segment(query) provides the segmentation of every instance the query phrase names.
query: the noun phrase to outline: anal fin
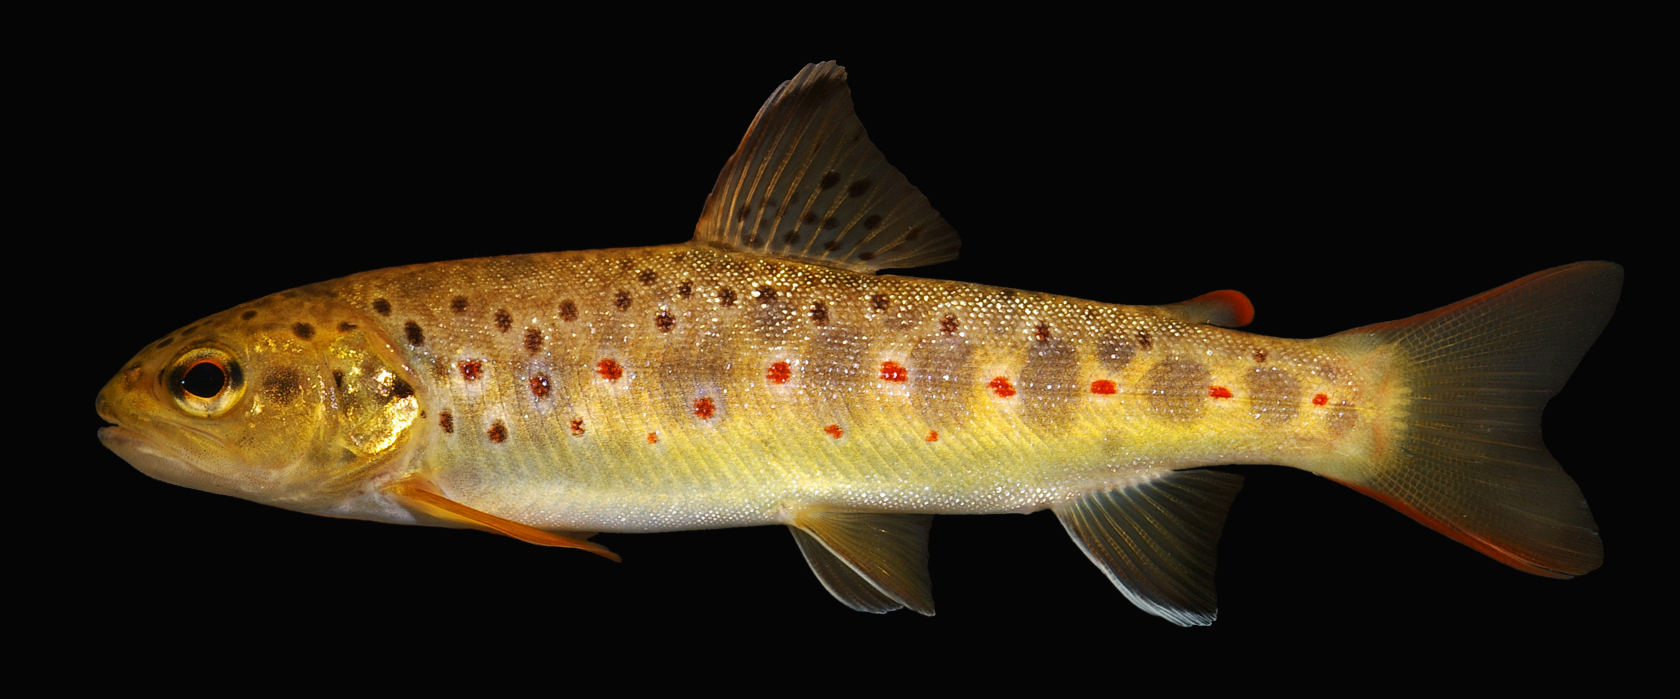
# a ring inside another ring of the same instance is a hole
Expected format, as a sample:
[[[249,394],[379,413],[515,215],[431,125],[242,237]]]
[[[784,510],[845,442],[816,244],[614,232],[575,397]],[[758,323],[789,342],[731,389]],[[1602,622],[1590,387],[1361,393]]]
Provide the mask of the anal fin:
[[[928,616],[934,615],[927,547],[933,515],[841,512],[824,510],[800,512],[795,518],[796,538],[815,572],[832,594],[848,606],[861,611],[886,612],[881,598]],[[833,560],[813,555],[808,546],[813,544],[822,548]],[[833,570],[833,564],[843,565],[853,576],[849,577]],[[860,582],[872,587],[876,595],[857,589]],[[801,534],[813,540],[808,543]]]
[[[1185,627],[1212,624],[1218,612],[1214,583],[1217,543],[1231,503],[1241,486],[1241,475],[1199,470],[1169,472],[1153,480],[1110,491],[1091,493],[1051,507],[1073,539],[1129,600],[1143,610]]]
[[[389,485],[383,490],[404,506],[442,520],[493,533],[504,535],[524,542],[545,546],[580,549],[592,552],[615,561],[621,561],[620,557],[603,546],[583,539],[545,531],[486,513],[448,498],[440,493],[436,485],[423,478],[408,478]]]

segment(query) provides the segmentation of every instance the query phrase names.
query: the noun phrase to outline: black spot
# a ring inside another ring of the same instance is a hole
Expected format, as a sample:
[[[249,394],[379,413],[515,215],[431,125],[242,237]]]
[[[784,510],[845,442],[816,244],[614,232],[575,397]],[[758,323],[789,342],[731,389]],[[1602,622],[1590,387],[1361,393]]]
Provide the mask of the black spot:
[[[839,223],[837,217],[829,216],[822,222],[822,228],[827,229],[832,229],[837,227]]]
[[[744,221],[750,213],[750,207],[744,205],[737,213],[738,220]]]
[[[872,183],[867,179],[852,181],[848,188],[848,197],[860,197],[868,191]]]
[[[468,308],[468,299],[464,296],[459,295],[452,298],[450,305],[452,311],[458,314],[462,313]]]
[[[421,346],[424,342],[424,335],[420,326],[415,321],[407,321],[404,326],[404,330],[407,340],[413,346]]]
[[[175,338],[171,337],[170,338],[166,338],[155,345],[156,348],[163,348],[168,346],[173,343]]]
[[[736,293],[730,288],[724,287],[719,290],[717,299],[724,307],[731,307],[735,304],[736,298]]]
[[[873,230],[881,225],[883,218],[877,214],[872,214],[864,219],[862,224],[866,230]]]
[[[240,318],[247,321],[251,319],[257,315],[257,311],[253,310],[248,310],[241,314]]]
[[[542,332],[535,328],[528,328],[525,332],[523,340],[523,345],[528,352],[533,355],[541,350],[544,338]]]
[[[309,340],[314,336],[315,332],[314,328],[309,323],[299,322],[292,326],[292,330],[295,336],[303,340]]]
[[[1267,358],[1267,353],[1265,349],[1256,349],[1253,353],[1253,359],[1257,362],[1265,362]]]
[[[676,321],[673,315],[666,310],[661,310],[656,314],[655,321],[656,326],[660,332],[668,333],[675,327]]]
[[[870,297],[872,307],[878,312],[883,312],[887,311],[890,305],[890,301],[889,297],[883,294],[875,294]]]
[[[568,299],[562,301],[560,305],[560,315],[562,319],[567,322],[571,322],[577,320],[578,316],[578,310],[574,301]]]
[[[691,281],[687,281],[685,280],[678,285],[677,292],[680,298],[686,299],[691,297],[693,292],[693,285]]]
[[[620,311],[628,311],[632,305],[632,298],[629,292],[622,290],[615,292],[614,301],[614,306]]]
[[[1140,349],[1145,350],[1151,350],[1153,346],[1152,335],[1146,330],[1137,330],[1136,335],[1137,343]]]
[[[454,430],[454,421],[451,411],[445,410],[440,412],[439,417],[439,427],[447,434],[452,434]]]
[[[822,176],[819,186],[821,190],[826,190],[831,188],[839,182],[840,176],[837,172],[831,171]]]
[[[756,290],[758,293],[761,302],[774,302],[777,298],[777,292],[775,288],[769,285],[761,285]]]
[[[829,315],[827,307],[825,303],[821,301],[815,301],[810,311],[810,315],[814,323],[820,326],[828,325]]]
[[[392,384],[390,398],[393,400],[399,400],[413,396],[415,393],[411,385],[400,378],[396,378]]]
[[[952,335],[959,331],[959,323],[954,315],[946,315],[940,322],[940,328],[942,333],[946,335]]]
[[[1050,340],[1051,336],[1051,328],[1045,322],[1039,322],[1034,329],[1034,338],[1039,342],[1046,342]]]
[[[875,258],[876,254],[870,251],[866,251],[858,255],[858,259],[864,261],[869,261]]]
[[[657,280],[658,276],[656,272],[652,270],[641,270],[638,274],[638,280],[644,285],[653,285]]]
[[[373,307],[381,316],[389,316],[391,313],[392,307],[389,301],[383,298],[378,298],[373,301]]]
[[[342,393],[344,386],[343,384],[345,376],[343,370],[334,369],[332,373],[336,389]]]
[[[830,242],[824,246],[826,250],[833,251],[839,250],[841,246],[840,242],[837,240]]]
[[[801,215],[800,220],[802,224],[808,225],[816,222],[817,218],[814,212],[807,211]]]
[[[303,379],[297,370],[289,366],[277,367],[266,373],[262,382],[262,393],[271,401],[278,404],[289,404],[302,395],[304,388],[304,383]]]
[[[789,244],[796,244],[799,240],[799,236],[796,230],[789,230],[784,236],[784,241]]]
[[[498,309],[494,314],[494,321],[496,326],[500,332],[505,333],[511,329],[513,322],[511,315],[506,309]]]
[[[341,332],[348,332],[357,328],[358,326],[346,321],[338,323],[337,329]]]

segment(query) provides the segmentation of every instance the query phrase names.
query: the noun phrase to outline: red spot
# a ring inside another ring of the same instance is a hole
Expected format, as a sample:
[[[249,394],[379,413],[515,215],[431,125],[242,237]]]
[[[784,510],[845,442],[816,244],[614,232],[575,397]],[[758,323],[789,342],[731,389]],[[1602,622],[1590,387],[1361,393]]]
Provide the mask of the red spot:
[[[585,433],[583,418],[574,418],[569,422],[570,431],[575,435],[580,436]]]
[[[657,433],[651,432],[647,434],[647,440],[649,444],[656,444],[658,441]]]
[[[502,421],[497,420],[487,432],[489,438],[494,442],[499,443],[504,442],[507,438],[507,431]]]
[[[1107,379],[1092,381],[1090,389],[1092,393],[1100,395],[1113,395],[1117,393],[1117,386],[1115,382]]]
[[[905,382],[908,378],[908,370],[895,362],[890,360],[882,362],[880,370],[880,379],[892,382]]]
[[[770,382],[778,384],[785,384],[791,377],[791,370],[787,362],[776,362],[770,366],[766,377]]]
[[[1312,402],[1314,405],[1323,406],[1329,401],[1327,394],[1319,393],[1313,397]]]
[[[836,424],[831,424],[822,429],[834,439],[840,439],[843,435],[843,431],[841,427]]]
[[[1264,349],[1256,349],[1253,353],[1253,359],[1257,362],[1265,362],[1267,358],[1267,351]]]
[[[694,401],[693,408],[693,412],[698,418],[709,420],[715,413],[715,406],[713,400],[709,397],[703,397]]]
[[[530,378],[529,383],[530,389],[534,396],[540,399],[548,396],[551,389],[550,382],[547,376],[540,374]]]
[[[1229,389],[1222,386],[1211,386],[1208,393],[1209,396],[1215,398],[1231,398],[1233,395]]]
[[[930,430],[925,438],[926,441],[930,442],[934,442],[938,441],[939,437],[939,433],[934,430]]]
[[[476,381],[481,377],[482,371],[482,360],[465,360],[458,363],[459,370],[464,380],[469,381]]]
[[[1016,391],[1010,381],[1006,377],[1000,376],[990,381],[988,385],[998,397],[1004,398],[1008,398],[1016,395]]]
[[[612,358],[607,358],[598,362],[596,372],[605,379],[611,381],[615,381],[622,377],[623,373],[622,367]]]

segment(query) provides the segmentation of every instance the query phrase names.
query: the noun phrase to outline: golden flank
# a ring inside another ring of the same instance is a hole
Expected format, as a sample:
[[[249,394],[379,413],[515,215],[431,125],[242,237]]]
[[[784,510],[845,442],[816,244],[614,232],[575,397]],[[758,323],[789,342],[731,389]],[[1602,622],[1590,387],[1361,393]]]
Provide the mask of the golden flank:
[[[540,545],[579,548],[617,560],[595,534],[785,525],[823,586],[853,610],[934,612],[927,559],[933,516],[1053,510],[1078,546],[1138,608],[1185,626],[1213,622],[1215,547],[1242,477],[1199,467],[1233,464],[1287,465],[1336,480],[1512,567],[1538,575],[1569,578],[1598,568],[1603,549],[1581,492],[1540,441],[1539,415],[1612,316],[1622,282],[1619,265],[1594,261],[1545,270],[1440,310],[1308,341],[1240,333],[1254,313],[1243,294],[1221,290],[1171,306],[1121,306],[1005,288],[876,274],[955,259],[959,236],[875,147],[855,115],[841,67],[812,64],[771,94],[717,180],[688,244],[472,259],[379,270],[272,294],[201,320],[144,348],[110,380],[97,399],[104,444],[150,477],[312,514],[487,530]]]

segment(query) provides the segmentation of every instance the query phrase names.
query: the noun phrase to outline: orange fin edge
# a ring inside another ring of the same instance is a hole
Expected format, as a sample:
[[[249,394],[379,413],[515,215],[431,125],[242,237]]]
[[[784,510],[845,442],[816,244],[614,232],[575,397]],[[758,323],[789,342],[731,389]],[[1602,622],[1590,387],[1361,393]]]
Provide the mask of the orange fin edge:
[[[450,499],[437,492],[436,486],[429,481],[411,478],[396,482],[383,489],[404,505],[441,519],[462,524],[481,530],[503,535],[529,543],[544,546],[579,549],[591,552],[620,563],[621,557],[599,544],[542,530],[489,514]]]
[[[1385,504],[1397,511],[1434,530],[1513,568],[1536,575],[1557,579],[1571,579],[1577,576],[1536,565],[1505,547],[1456,527],[1446,522],[1428,515],[1400,499],[1383,492],[1351,482],[1334,478],[1329,479]]]
[[[1255,311],[1252,303],[1243,293],[1233,290],[1218,290],[1201,295],[1186,301],[1167,306],[1176,315],[1185,321],[1200,324],[1209,324],[1222,327],[1241,327],[1250,324],[1254,320]]]

